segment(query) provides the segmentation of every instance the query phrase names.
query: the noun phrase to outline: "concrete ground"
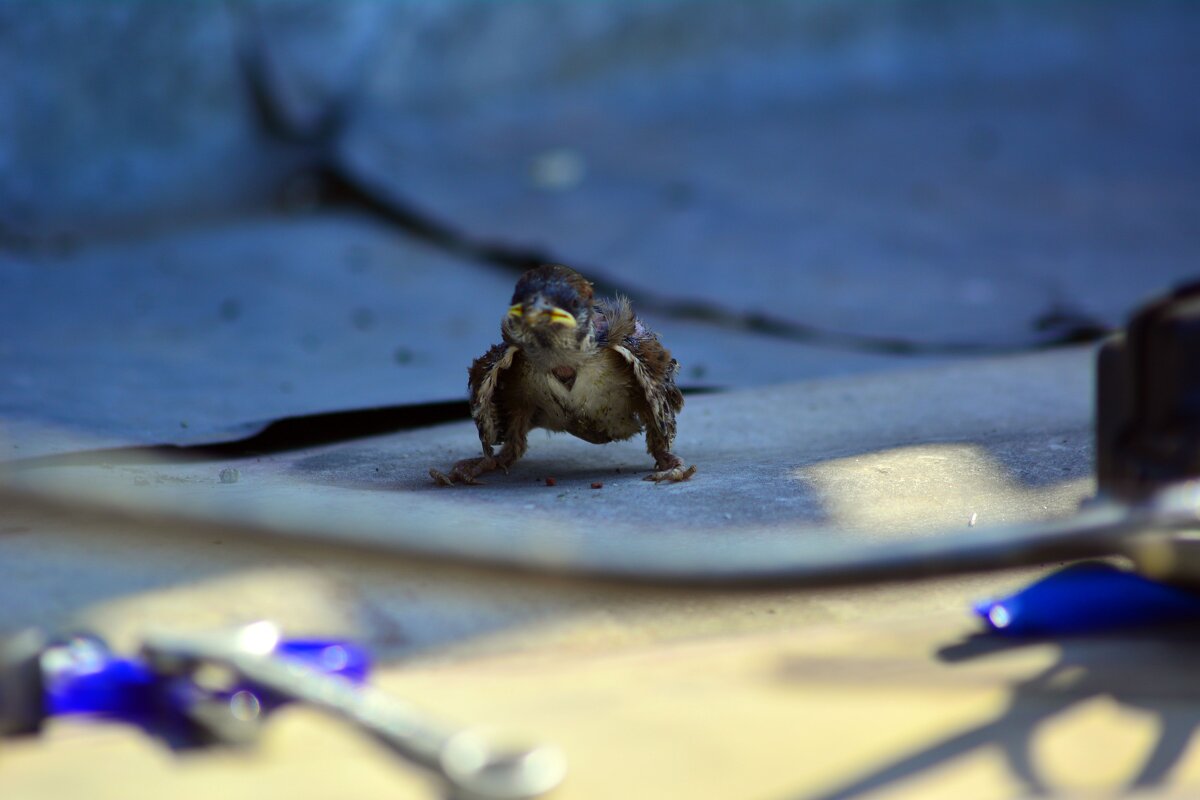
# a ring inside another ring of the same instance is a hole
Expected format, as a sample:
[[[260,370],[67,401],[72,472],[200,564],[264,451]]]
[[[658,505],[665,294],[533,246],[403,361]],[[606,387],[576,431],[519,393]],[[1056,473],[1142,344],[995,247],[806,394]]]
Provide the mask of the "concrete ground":
[[[1111,553],[1114,543],[1061,528],[1093,493],[1094,343],[1147,299],[1196,274],[1198,7],[1176,2],[774,4],[460,3],[107,4],[67,9],[15,1],[0,6],[0,119],[0,630],[92,629],[128,650],[149,630],[204,631],[270,618],[292,633],[353,636],[378,656],[377,684],[441,717],[562,745],[571,767],[559,798],[1188,797],[1200,793],[1195,637],[1141,632],[1024,643],[981,636],[971,602],[1015,590],[1077,555]],[[602,446],[535,433],[526,459],[481,487],[437,488],[427,474],[477,450],[463,400],[466,365],[495,341],[518,269],[542,256],[576,265],[604,292],[625,291],[678,359],[687,396],[676,450],[698,471],[685,485],[650,485],[641,441]],[[252,749],[179,752],[130,727],[55,719],[39,738],[0,742],[0,797],[441,797],[444,788],[365,738],[306,709],[277,714]]]
[[[473,446],[471,425],[461,423],[262,457],[172,462],[144,451],[108,451],[109,463],[59,457],[9,462],[2,476],[9,495],[0,535],[1,597],[9,629],[31,624],[98,631],[119,647],[132,647],[147,630],[207,631],[269,617],[295,634],[352,635],[380,656],[378,684],[442,717],[559,743],[571,758],[570,778],[556,797],[693,797],[1013,796],[1037,791],[1066,796],[1141,787],[1157,796],[1187,796],[1200,779],[1188,741],[1198,712],[1188,678],[1200,653],[1189,639],[1107,637],[1022,644],[980,637],[971,601],[1010,592],[1059,564],[875,586],[714,589],[568,577],[562,568],[628,566],[629,560],[672,558],[692,571],[753,564],[753,555],[818,563],[900,553],[915,540],[965,548],[1009,524],[1067,519],[1093,491],[1089,430],[1092,351],[1087,349],[693,397],[682,419],[680,447],[700,469],[688,485],[654,486],[639,479],[648,466],[637,443],[599,447],[564,437],[535,442],[528,460],[482,487],[436,488],[424,470]],[[323,797],[352,785],[356,796],[441,797],[436,784],[356,734],[302,709],[280,712],[253,750],[176,755],[132,728],[70,720],[54,721],[42,738],[4,745],[0,783],[4,796],[129,795],[128,774],[154,794]]]

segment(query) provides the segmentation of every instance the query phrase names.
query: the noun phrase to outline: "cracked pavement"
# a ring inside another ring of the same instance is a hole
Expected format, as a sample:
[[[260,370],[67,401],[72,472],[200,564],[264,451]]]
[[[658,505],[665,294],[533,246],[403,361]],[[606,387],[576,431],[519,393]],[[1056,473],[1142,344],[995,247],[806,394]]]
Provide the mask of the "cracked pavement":
[[[1039,787],[1016,765],[966,758],[939,772],[937,743],[992,730],[1009,753],[1034,751],[1054,794],[1120,790],[1139,769],[1128,757],[1160,719],[1175,742],[1197,706],[1174,673],[1195,663],[1186,641],[1120,670],[1118,644],[1042,645],[959,669],[937,655],[953,641],[971,642],[970,600],[1008,591],[1051,568],[1047,538],[1008,525],[1065,521],[1092,493],[1093,342],[1146,299],[1194,275],[1200,239],[1198,8],[1180,3],[772,3],[753,12],[733,4],[240,3],[182,8],[131,2],[58,9],[16,0],[0,5],[0,67],[25,78],[0,86],[0,495],[0,629],[86,626],[130,647],[146,629],[203,630],[271,616],[296,633],[355,635],[382,656],[381,682],[462,717],[528,728],[570,745],[581,776],[562,797],[813,796],[866,776],[903,795],[899,764],[918,796],[1010,796]],[[439,489],[426,474],[477,450],[463,406],[466,365],[495,341],[517,269],[544,254],[576,266],[605,289],[626,289],[683,365],[679,452],[700,470],[686,485],[649,486],[641,439],[602,447],[535,433],[527,458],[483,487]],[[154,742],[110,727],[55,723],[44,740],[3,746],[0,794],[129,796],[119,770],[137,770],[163,796],[248,796],[262,788],[316,798],[344,792],[339,765],[356,760],[356,796],[436,796],[427,780],[302,713],[283,718],[256,755],[165,761]],[[596,580],[595,573],[663,567],[694,574],[808,564],[807,580],[854,563],[941,565],[931,554],[984,543],[1029,568],[869,587],[744,587],[737,592]],[[1068,685],[1013,691],[1053,663],[1083,670],[1106,707]],[[1150,791],[1184,797],[1200,783],[1184,745]],[[1063,690],[1081,706],[1035,732],[1018,724]],[[702,695],[745,736],[693,718]],[[1171,707],[1159,708],[1154,683],[1173,687]],[[328,415],[384,419],[354,429]],[[660,766],[693,763],[693,779]]]

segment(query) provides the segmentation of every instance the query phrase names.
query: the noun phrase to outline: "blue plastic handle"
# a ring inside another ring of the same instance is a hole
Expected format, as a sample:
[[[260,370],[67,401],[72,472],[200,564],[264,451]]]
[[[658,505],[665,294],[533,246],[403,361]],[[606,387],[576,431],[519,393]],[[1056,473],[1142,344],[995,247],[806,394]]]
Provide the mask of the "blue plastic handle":
[[[974,609],[991,631],[1001,634],[1015,636],[1065,635],[1200,619],[1200,595],[1187,590],[1156,582],[1138,574],[1099,562],[1089,562],[1071,566],[1045,577],[1009,597],[977,603]]]
[[[182,713],[184,709],[171,706],[185,701],[185,695],[163,691],[162,679],[142,660],[114,655],[104,642],[94,637],[78,636],[47,649],[42,658],[45,710],[48,715],[91,714],[142,724],[152,723],[164,716]],[[364,682],[370,670],[370,659],[365,648],[345,641],[310,639],[283,640],[275,649],[274,656],[296,661],[327,674],[341,676],[356,683]],[[251,686],[231,687],[230,695],[245,688],[254,691],[269,708],[285,702]]]

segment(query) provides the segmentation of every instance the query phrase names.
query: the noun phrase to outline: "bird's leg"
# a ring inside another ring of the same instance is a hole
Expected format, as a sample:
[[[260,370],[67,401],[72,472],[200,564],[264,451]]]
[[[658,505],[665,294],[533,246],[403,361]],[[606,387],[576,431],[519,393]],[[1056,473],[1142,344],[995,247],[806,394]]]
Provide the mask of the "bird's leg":
[[[645,477],[644,480],[652,481],[657,483],[664,482],[680,482],[688,480],[696,471],[695,465],[689,466],[685,468],[683,460],[674,454],[664,450],[660,454],[656,454],[656,471]]]
[[[464,459],[455,463],[448,474],[443,473],[436,469],[430,469],[429,475],[438,484],[444,486],[451,486],[457,483],[476,485],[482,483],[476,479],[481,474],[494,470],[501,466],[497,458],[492,454],[490,446],[485,449],[485,455],[481,457]]]
[[[527,429],[509,429],[505,442],[496,458],[497,466],[507,473],[509,467],[521,458],[527,450]]]
[[[670,443],[665,437],[657,435],[654,431],[649,431],[647,437],[647,450],[654,456],[656,463],[656,470],[643,479],[657,483],[666,482],[680,482],[688,480],[696,471],[695,464],[685,468],[683,460],[669,451]]]
[[[502,468],[506,474],[509,467],[522,457],[527,449],[528,420],[516,420],[509,428],[504,444],[499,453],[494,455],[490,445],[484,445],[484,453],[482,457],[461,460],[452,467],[448,475],[432,468],[429,472],[431,478],[440,485],[452,486],[455,482],[470,485],[482,485],[477,479],[480,474]]]

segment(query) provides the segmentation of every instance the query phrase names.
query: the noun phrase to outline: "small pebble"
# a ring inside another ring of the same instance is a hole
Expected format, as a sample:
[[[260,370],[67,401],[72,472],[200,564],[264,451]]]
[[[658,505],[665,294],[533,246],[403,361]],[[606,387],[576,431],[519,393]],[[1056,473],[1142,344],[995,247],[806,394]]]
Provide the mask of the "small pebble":
[[[549,487],[556,486],[556,479],[553,477],[547,477],[545,480],[545,485]]]
[[[594,489],[599,489],[603,488],[604,484],[601,482],[595,482],[591,483],[591,488]]]
[[[977,520],[977,513],[972,513],[968,523],[969,527],[975,527]]]
[[[220,471],[219,476],[221,483],[226,484],[230,484],[237,483],[240,477],[239,469],[231,468],[225,468]]]

